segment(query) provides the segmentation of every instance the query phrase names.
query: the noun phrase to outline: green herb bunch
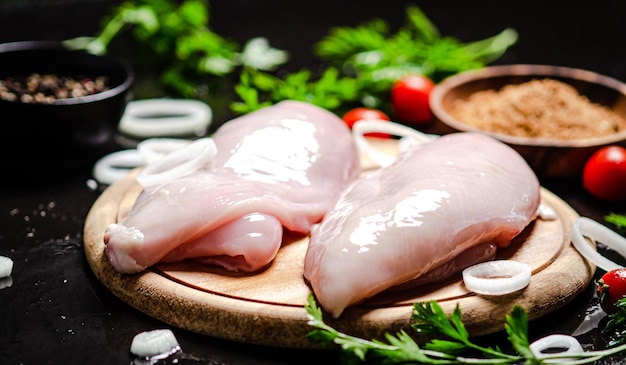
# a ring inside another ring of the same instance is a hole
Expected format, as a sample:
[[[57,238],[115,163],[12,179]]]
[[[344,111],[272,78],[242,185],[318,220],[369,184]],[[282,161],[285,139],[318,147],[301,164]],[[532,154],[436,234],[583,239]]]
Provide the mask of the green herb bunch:
[[[616,302],[617,312],[613,313],[608,316],[608,320],[602,330],[602,334],[607,337],[608,346],[626,345],[626,298],[622,298]],[[617,232],[622,235],[626,235],[626,215],[612,212],[604,216],[604,220]]]
[[[607,337],[608,346],[617,346],[626,344],[626,299],[620,299],[614,304],[617,308],[617,312],[613,313],[608,316],[608,320],[602,330],[602,334]]]
[[[115,8],[102,21],[103,27],[96,37],[81,37],[64,41],[67,46],[74,49],[82,49],[95,54],[103,54],[108,52],[112,41],[124,34],[130,33],[138,45],[152,52],[151,62],[159,63],[163,86],[175,95],[190,98],[201,98],[211,80],[236,72],[239,66],[245,66],[253,69],[272,70],[288,60],[287,52],[270,47],[269,42],[263,38],[255,38],[248,41],[244,47],[219,35],[209,27],[210,13],[208,0],[185,0],[181,2],[173,0],[127,0]]]
[[[416,5],[407,7],[407,24],[392,35],[388,23],[380,19],[375,19],[356,27],[339,27],[329,30],[328,35],[312,46],[320,62],[319,67],[288,73],[278,68],[288,61],[288,52],[271,47],[267,38],[252,38],[243,47],[213,31],[209,26],[211,13],[208,0],[127,0],[115,8],[102,21],[101,31],[94,37],[78,37],[64,42],[69,48],[83,49],[96,54],[107,53],[114,39],[130,33],[139,46],[152,52],[155,57],[147,57],[149,62],[159,63],[158,70],[162,84],[167,91],[177,97],[205,99],[213,84],[221,85],[225,76],[233,75],[236,86],[230,108],[237,114],[244,114],[286,99],[305,101],[337,113],[343,112],[356,105],[374,107],[389,112],[388,95],[392,82],[406,74],[421,73],[437,82],[444,77],[465,70],[479,68],[497,59],[517,41],[517,33],[512,29],[507,29],[491,38],[464,44],[451,37],[442,37],[436,27]],[[230,78],[226,84],[233,86]]]
[[[507,49],[517,42],[517,33],[513,28],[506,29],[499,34],[486,39],[465,44],[454,38],[442,36],[437,28],[420,8],[413,5],[406,8],[406,24],[393,35],[388,23],[380,19],[375,19],[354,28],[344,27],[332,28],[328,35],[314,46],[316,54],[321,59],[339,67],[348,75],[356,77],[373,93],[388,91],[392,83],[400,77],[410,74],[419,73],[437,82],[450,75],[467,70],[481,68],[501,57]]]
[[[411,320],[411,328],[417,332],[413,335],[423,335],[428,341],[421,346],[406,332],[402,331],[394,336],[387,333],[385,337],[386,342],[359,338],[337,331],[323,321],[323,311],[317,306],[314,297],[310,294],[306,307],[310,326],[316,328],[307,335],[313,342],[324,348],[335,344],[341,350],[343,363],[351,365],[361,363],[390,365],[391,364],[523,364],[527,365],[552,364],[588,364],[626,351],[626,344],[599,351],[588,351],[577,354],[546,353],[539,357],[531,351],[528,336],[528,316],[522,307],[516,305],[506,317],[505,331],[515,354],[509,354],[496,347],[484,347],[473,342],[461,319],[461,311],[458,305],[450,315],[446,314],[436,301],[423,302],[414,304]],[[479,357],[463,356],[468,354],[483,356]]]
[[[507,49],[517,42],[517,32],[510,28],[490,38],[465,44],[454,38],[441,36],[437,28],[417,6],[411,5],[406,9],[407,20],[405,25],[392,35],[388,22],[381,19],[375,19],[356,27],[337,27],[330,30],[328,34],[312,47],[323,66],[317,76],[307,69],[280,78],[272,74],[246,69],[242,73],[240,82],[236,90],[242,101],[233,104],[233,110],[243,114],[280,100],[291,99],[306,101],[341,114],[356,105],[362,105],[390,112],[389,91],[394,81],[409,74],[422,74],[437,82],[450,75],[467,70],[480,68],[502,56]]]

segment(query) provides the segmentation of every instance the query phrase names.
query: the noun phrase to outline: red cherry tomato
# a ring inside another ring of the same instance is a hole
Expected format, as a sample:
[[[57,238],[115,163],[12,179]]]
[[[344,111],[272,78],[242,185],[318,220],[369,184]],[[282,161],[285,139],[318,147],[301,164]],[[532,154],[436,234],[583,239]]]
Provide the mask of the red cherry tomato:
[[[597,282],[597,293],[600,300],[600,304],[603,310],[608,314],[616,313],[618,310],[616,303],[626,295],[626,268],[620,268],[607,271]]]
[[[593,154],[584,165],[582,180],[585,189],[595,197],[605,200],[617,200],[626,199],[626,148],[620,146],[612,145],[600,149]]]
[[[432,118],[432,114],[429,103],[429,99],[431,92],[435,85],[434,82],[427,77],[419,74],[414,74],[403,77],[399,79],[392,85],[391,94],[391,101],[392,109],[396,118],[400,121],[406,124],[416,126],[422,125],[430,122]]]
[[[362,107],[360,107],[349,110],[342,118],[351,130],[356,122],[360,120],[384,120],[389,121],[390,119],[385,113],[377,109]],[[381,133],[367,133],[364,135],[368,137],[389,138],[390,136],[389,134]]]

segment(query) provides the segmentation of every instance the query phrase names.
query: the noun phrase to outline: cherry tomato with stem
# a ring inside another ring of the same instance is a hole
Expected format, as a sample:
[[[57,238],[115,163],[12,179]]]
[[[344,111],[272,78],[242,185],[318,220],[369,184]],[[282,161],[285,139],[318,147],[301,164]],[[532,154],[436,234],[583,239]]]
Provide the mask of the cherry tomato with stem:
[[[626,199],[626,148],[616,145],[599,148],[586,162],[583,169],[582,179],[583,187],[594,196],[601,199],[611,201]]]
[[[380,110],[372,108],[362,107],[357,107],[346,112],[342,117],[343,120],[348,126],[351,129],[356,122],[360,120],[378,120],[389,121],[390,119],[385,113]],[[388,138],[391,136],[389,134],[381,133],[366,133],[365,136],[370,137],[384,138]]]
[[[411,126],[419,126],[429,123],[432,119],[432,114],[429,102],[430,95],[435,85],[433,81],[424,75],[418,74],[412,74],[400,78],[392,85],[391,92],[391,104],[394,115],[399,121]]]
[[[617,268],[619,269],[614,269],[607,272],[597,281],[597,292],[602,309],[608,314],[612,314],[617,312],[618,308],[616,305],[618,301],[626,296],[626,268]]]

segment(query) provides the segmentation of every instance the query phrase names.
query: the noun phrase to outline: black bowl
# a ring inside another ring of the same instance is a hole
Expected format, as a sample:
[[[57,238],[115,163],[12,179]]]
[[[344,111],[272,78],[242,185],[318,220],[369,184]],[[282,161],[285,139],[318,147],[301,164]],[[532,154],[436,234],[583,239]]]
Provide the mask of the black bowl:
[[[50,74],[60,77],[85,78],[94,80],[99,77],[104,77],[108,80],[106,90],[79,97],[60,98],[48,103],[13,101],[0,98],[0,119],[3,123],[0,141],[1,165],[6,169],[32,173],[65,170],[93,162],[114,139],[121,118],[127,104],[132,99],[131,88],[134,81],[134,73],[130,65],[125,60],[108,56],[98,56],[82,51],[68,50],[60,42],[38,41],[26,41],[0,44],[0,81],[13,77],[25,77],[34,73],[42,74]]]

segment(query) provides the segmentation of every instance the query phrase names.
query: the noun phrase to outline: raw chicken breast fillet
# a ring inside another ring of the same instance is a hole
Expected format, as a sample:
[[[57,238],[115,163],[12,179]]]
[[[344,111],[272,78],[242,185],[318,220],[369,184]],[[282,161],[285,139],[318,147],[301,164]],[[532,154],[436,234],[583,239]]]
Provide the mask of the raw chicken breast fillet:
[[[484,253],[490,247],[505,246],[535,218],[540,201],[540,187],[537,177],[522,157],[508,146],[490,137],[476,133],[455,133],[440,137],[402,153],[394,163],[356,181],[346,190],[336,205],[313,232],[305,258],[304,274],[321,306],[337,318],[347,308],[395,286],[418,280],[423,275],[435,272],[455,259],[464,256],[462,261],[473,263],[486,259]]]
[[[285,101],[230,121],[219,128],[213,137],[218,153],[208,166],[190,175],[172,180],[160,185],[145,188],[126,217],[116,224],[108,226],[104,236],[107,257],[114,268],[121,273],[135,273],[161,261],[179,261],[188,258],[223,266],[229,270],[251,272],[267,266],[274,258],[282,242],[283,229],[302,234],[308,234],[312,225],[320,221],[327,211],[334,206],[341,192],[360,172],[358,153],[349,130],[340,118],[325,110],[303,102]]]

